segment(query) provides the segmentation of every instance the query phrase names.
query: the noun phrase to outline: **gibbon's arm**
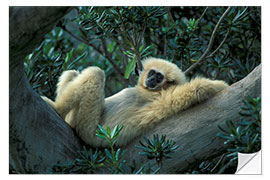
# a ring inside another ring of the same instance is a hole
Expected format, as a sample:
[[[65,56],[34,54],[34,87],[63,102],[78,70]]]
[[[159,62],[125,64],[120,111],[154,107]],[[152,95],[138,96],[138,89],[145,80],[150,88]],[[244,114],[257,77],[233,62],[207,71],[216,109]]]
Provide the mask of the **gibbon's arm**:
[[[139,111],[139,115],[141,120],[138,123],[141,128],[145,127],[146,128],[150,127],[157,123],[162,119],[172,115],[188,108],[192,105],[203,101],[211,97],[218,92],[224,89],[228,86],[224,81],[214,80],[214,81],[204,78],[197,78],[183,85],[171,87],[166,90],[161,91],[161,96],[140,110]]]

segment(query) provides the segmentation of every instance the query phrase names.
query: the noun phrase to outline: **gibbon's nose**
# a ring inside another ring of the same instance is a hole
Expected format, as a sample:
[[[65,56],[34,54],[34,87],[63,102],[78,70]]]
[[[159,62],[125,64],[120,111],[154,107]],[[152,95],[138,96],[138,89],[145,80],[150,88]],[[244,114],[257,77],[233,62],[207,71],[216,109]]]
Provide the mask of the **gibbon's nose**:
[[[155,88],[157,84],[156,79],[155,78],[151,78],[147,80],[146,83],[147,87],[150,88]]]

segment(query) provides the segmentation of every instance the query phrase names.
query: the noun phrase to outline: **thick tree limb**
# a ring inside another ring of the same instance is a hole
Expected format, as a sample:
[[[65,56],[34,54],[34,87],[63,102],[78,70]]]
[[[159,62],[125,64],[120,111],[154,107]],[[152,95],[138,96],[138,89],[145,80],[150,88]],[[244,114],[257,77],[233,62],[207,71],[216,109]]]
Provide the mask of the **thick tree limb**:
[[[224,124],[225,120],[232,120],[234,123],[240,120],[239,110],[243,100],[246,96],[256,97],[261,96],[261,64],[247,76],[247,77],[236,83],[219,93],[211,99],[205,102],[195,106],[172,117],[163,121],[163,122],[159,124],[153,129],[147,132],[144,136],[153,138],[152,134],[166,134],[168,138],[173,139],[180,147],[174,155],[172,159],[165,159],[161,173],[174,173],[185,170],[188,166],[188,165],[196,160],[204,160],[208,158],[222,153],[226,148],[223,143],[224,141],[216,136],[219,130],[216,126]],[[141,157],[138,153],[139,149],[135,147],[139,140],[143,140],[141,135],[131,143],[127,148],[126,160],[130,161],[134,159],[142,163],[146,157]]]
[[[72,159],[76,156],[76,152],[80,149],[83,143],[77,137],[66,123],[58,116],[56,112],[41,99],[38,94],[34,92],[27,79],[24,73],[24,58],[38,46],[43,39],[44,35],[52,29],[60,18],[64,16],[68,12],[70,8],[64,7],[10,7],[9,30],[10,28],[10,40],[9,47],[10,53],[9,58],[9,161],[11,173],[42,173],[46,172],[48,167],[59,160],[65,160]]]

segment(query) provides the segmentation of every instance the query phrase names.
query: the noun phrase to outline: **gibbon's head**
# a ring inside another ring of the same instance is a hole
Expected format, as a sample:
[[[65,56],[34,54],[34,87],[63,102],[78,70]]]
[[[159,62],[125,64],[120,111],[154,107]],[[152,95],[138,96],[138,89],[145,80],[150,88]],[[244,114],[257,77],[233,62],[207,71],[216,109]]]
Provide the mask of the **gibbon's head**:
[[[165,60],[156,58],[147,58],[142,62],[144,68],[139,78],[138,85],[146,89],[151,90],[159,90],[163,88],[166,88],[173,85],[180,85],[185,83],[186,79],[184,73],[174,64]]]

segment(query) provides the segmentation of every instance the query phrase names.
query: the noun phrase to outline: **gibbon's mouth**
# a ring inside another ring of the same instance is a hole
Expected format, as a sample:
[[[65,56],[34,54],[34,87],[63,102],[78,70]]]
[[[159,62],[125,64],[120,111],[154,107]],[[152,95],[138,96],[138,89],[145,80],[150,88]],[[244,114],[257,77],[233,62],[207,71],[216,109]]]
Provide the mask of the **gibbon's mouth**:
[[[156,83],[151,83],[148,81],[147,80],[144,84],[145,87],[150,90],[155,90],[157,88]]]
[[[147,89],[152,90],[157,90],[157,87],[152,87],[154,88],[150,87],[146,87]]]
[[[156,80],[147,80],[145,83],[146,87],[150,88],[151,89],[155,89],[157,87],[157,83]]]
[[[152,87],[147,85],[148,84],[144,83],[144,86],[146,89],[154,91],[159,90],[159,87],[157,86]]]

